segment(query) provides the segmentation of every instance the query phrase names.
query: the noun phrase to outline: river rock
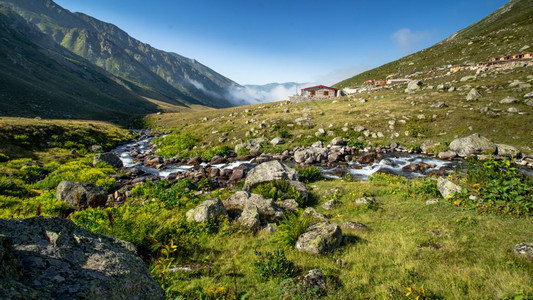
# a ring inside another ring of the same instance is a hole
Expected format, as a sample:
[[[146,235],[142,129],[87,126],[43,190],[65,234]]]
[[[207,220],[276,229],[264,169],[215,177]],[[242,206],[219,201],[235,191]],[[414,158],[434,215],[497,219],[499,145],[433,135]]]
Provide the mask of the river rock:
[[[513,248],[513,252],[518,255],[521,255],[531,259],[533,259],[533,243],[522,243],[515,245],[515,247]]]
[[[256,186],[260,184],[278,180],[298,181],[298,175],[295,170],[276,160],[272,160],[261,164],[252,169],[247,175],[243,189],[249,191]]]
[[[473,88],[472,88],[467,95],[466,98],[467,101],[474,101],[480,99],[482,95],[481,94],[477,89]]]
[[[243,211],[245,207],[251,204],[255,205],[259,212],[260,216],[262,220],[276,220],[280,219],[283,215],[283,210],[271,199],[266,199],[261,195],[255,194],[251,194],[246,191],[238,191],[229,198],[223,202],[225,208],[229,211]]]
[[[439,152],[437,156],[440,159],[452,159],[456,157],[457,157],[457,153],[454,151],[442,151],[444,152]]]
[[[455,193],[457,193],[461,192],[462,188],[458,185],[454,183],[450,180],[444,177],[439,177],[437,180],[437,186],[440,193],[444,199],[448,199],[452,197]]]
[[[457,153],[459,156],[464,157],[471,155],[478,154],[494,154],[496,150],[496,144],[492,143],[487,138],[480,136],[477,132],[469,136],[453,140],[449,145],[449,149]]]
[[[164,299],[164,293],[151,277],[144,263],[136,254],[135,248],[132,244],[100,234],[94,234],[75,225],[71,221],[57,217],[51,218],[36,217],[27,219],[0,219],[0,260],[2,264],[2,270],[7,270],[0,275],[0,299]]]
[[[334,250],[341,244],[342,238],[342,232],[338,225],[327,222],[319,222],[310,226],[298,239],[296,243],[296,249],[301,252],[309,253],[315,255],[320,255]]]
[[[57,187],[56,194],[57,199],[61,200],[66,202],[73,207],[78,210],[84,209],[89,207],[93,207],[104,206],[107,200],[107,192],[100,187],[93,184],[87,183],[68,181],[61,181]]]
[[[228,181],[233,182],[237,182],[243,179],[245,174],[245,171],[242,169],[234,168],[236,169],[233,169],[232,173]]]
[[[226,209],[221,201],[217,198],[213,198],[204,201],[195,208],[189,210],[186,214],[188,221],[201,222],[207,222],[211,220],[215,220],[222,216],[228,216]]]
[[[317,144],[314,148],[312,145],[312,147],[295,151],[294,155],[294,159],[296,163],[299,163],[312,164],[316,162],[320,162],[322,160],[327,158],[329,152],[327,148],[322,147]]]
[[[520,152],[518,149],[512,146],[504,144],[496,144],[497,148],[497,154],[500,156],[515,158],[519,157],[521,153]]]
[[[118,156],[110,152],[105,152],[107,153],[98,153],[94,155],[93,160],[93,166],[95,166],[100,162],[104,162],[116,168],[120,168],[124,167],[122,162]]]

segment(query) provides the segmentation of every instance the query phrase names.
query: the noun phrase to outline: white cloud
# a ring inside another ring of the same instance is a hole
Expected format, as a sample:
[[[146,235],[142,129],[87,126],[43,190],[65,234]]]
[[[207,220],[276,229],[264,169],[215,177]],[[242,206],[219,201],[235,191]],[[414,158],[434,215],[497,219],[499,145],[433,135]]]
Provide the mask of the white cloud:
[[[391,39],[402,52],[409,52],[414,50],[422,43],[431,40],[432,34],[428,31],[421,31],[413,32],[408,28],[403,28],[398,30],[392,34]]]

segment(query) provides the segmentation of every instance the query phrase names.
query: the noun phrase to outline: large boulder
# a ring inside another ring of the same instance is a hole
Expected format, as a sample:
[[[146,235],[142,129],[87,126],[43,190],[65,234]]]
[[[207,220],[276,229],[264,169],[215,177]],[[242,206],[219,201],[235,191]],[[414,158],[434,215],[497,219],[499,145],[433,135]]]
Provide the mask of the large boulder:
[[[78,210],[83,209],[90,207],[96,207],[105,205],[107,200],[107,192],[100,187],[93,184],[80,182],[67,181],[63,181],[59,183],[57,188],[56,195],[57,199],[64,201]]]
[[[450,180],[446,178],[440,176],[437,180],[437,186],[440,193],[444,199],[448,199],[452,197],[455,193],[457,193],[461,192],[462,188],[458,185],[454,183]]]
[[[319,222],[310,226],[298,239],[296,243],[296,249],[301,252],[304,252],[316,255],[324,254],[332,251],[338,247],[342,241],[342,233],[339,226],[328,222]]]
[[[106,152],[108,153],[98,153],[94,155],[93,160],[93,165],[96,166],[99,162],[104,162],[116,168],[121,168],[123,167],[123,163],[118,156],[110,152]]]
[[[224,205],[227,210],[231,213],[237,211],[243,211],[248,206],[252,204],[257,207],[260,217],[264,221],[269,221],[276,220],[280,219],[283,215],[283,209],[278,206],[272,199],[266,199],[261,195],[255,194],[251,194],[246,191],[238,191],[229,198],[224,201]]]
[[[412,92],[420,90],[422,85],[423,85],[422,81],[416,80],[411,80],[413,81],[409,81],[406,89],[405,92]]]
[[[227,212],[222,202],[217,198],[213,198],[204,201],[196,207],[190,210],[186,214],[186,216],[189,221],[200,222],[207,222],[211,220],[215,220],[222,216],[227,216]]]
[[[256,186],[263,183],[279,180],[287,180],[291,181],[294,180],[298,181],[298,175],[295,170],[276,160],[272,160],[261,164],[252,169],[247,175],[243,189],[249,191]]]
[[[27,219],[0,219],[0,259],[3,271],[0,277],[0,299],[164,299],[164,293],[151,277],[144,263],[136,254],[135,248],[132,244],[100,234],[95,234],[74,225],[71,221],[60,218],[51,218],[35,217]]]
[[[471,135],[466,137],[456,139],[451,142],[449,146],[449,149],[457,153],[459,156],[464,157],[471,155],[484,154],[494,154],[497,148],[496,144],[490,141],[486,138],[481,136],[477,133]]]

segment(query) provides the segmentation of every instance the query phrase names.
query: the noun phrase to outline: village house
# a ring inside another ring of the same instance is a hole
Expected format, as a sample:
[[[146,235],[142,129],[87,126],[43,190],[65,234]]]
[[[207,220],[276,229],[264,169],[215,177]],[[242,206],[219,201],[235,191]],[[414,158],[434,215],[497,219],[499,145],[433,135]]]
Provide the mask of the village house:
[[[322,85],[318,85],[318,86],[309,87],[307,88],[301,89],[301,96],[309,97],[311,98],[322,99],[336,97],[340,97],[341,95],[340,90],[336,88],[326,86]]]

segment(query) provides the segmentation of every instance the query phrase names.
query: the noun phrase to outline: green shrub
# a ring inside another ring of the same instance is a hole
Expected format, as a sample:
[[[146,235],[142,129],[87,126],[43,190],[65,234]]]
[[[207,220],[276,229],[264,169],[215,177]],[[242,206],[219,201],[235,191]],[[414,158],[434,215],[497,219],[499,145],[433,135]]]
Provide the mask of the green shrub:
[[[259,194],[266,198],[270,198],[276,201],[280,201],[286,199],[294,199],[300,206],[305,205],[306,199],[301,193],[291,186],[289,180],[279,180],[277,181],[273,181],[266,183],[261,184],[252,189],[252,193]]]
[[[317,286],[307,286],[302,283],[301,280],[297,280],[290,278],[282,281],[279,286],[278,291],[279,299],[304,300],[320,299],[325,296],[325,292]]]
[[[222,145],[220,146],[216,146],[205,152],[201,155],[200,156],[205,159],[207,160],[211,160],[213,157],[217,155],[224,156],[228,155],[232,150],[232,147],[226,145]]]
[[[24,182],[20,179],[13,176],[11,177],[4,176],[0,177],[0,195],[20,197],[24,196],[28,193],[28,189],[26,187]]]
[[[26,165],[26,166],[21,167],[19,176],[27,183],[34,183],[45,178],[47,172],[45,169],[37,165]]]
[[[32,159],[28,158],[22,158],[20,159],[10,160],[7,164],[8,167],[16,169],[20,169],[21,168],[23,164],[33,163],[34,162]]]
[[[65,217],[69,215],[73,210],[68,204],[62,201],[58,200],[53,192],[47,191],[36,197],[23,199],[7,196],[0,196],[0,218],[25,218],[37,215],[46,216],[60,216]]]
[[[175,132],[170,134],[165,137],[154,139],[154,143],[158,146],[158,151],[159,155],[167,157],[179,156],[180,157],[188,157],[188,151],[190,150],[200,142],[200,138],[193,134],[188,132],[182,133]]]
[[[431,179],[420,179],[416,180],[413,180],[409,182],[408,194],[411,196],[415,196],[416,195],[420,196],[433,197],[440,197],[440,193],[437,186],[436,181]]]
[[[256,256],[256,259],[253,264],[254,268],[254,272],[263,280],[268,280],[272,278],[280,279],[289,278],[295,275],[297,271],[294,263],[287,259],[283,250],[278,250],[271,252],[266,252],[264,253],[257,250],[253,250]]]
[[[324,177],[321,172],[320,168],[319,168],[315,166],[307,166],[305,167],[296,167],[296,170],[298,173],[300,181],[304,182],[305,183],[309,183],[317,181],[324,179]]]
[[[194,195],[194,191],[198,189],[198,185],[187,179],[181,179],[175,183],[165,180],[156,181],[155,183],[149,181],[133,188],[131,192],[134,198],[150,199],[154,199],[165,207],[167,208],[180,207],[185,207],[189,205],[198,203],[200,199]]]
[[[2,153],[0,153],[0,162],[5,162],[9,161],[10,158],[6,155]]]
[[[286,214],[277,227],[277,230],[273,237],[276,242],[284,245],[291,246],[291,247],[295,245],[300,235],[303,234],[312,223],[311,217],[290,213]]]
[[[481,162],[469,159],[466,180],[471,187],[470,192],[476,197],[469,197],[469,193],[466,191],[453,198],[453,204],[460,206],[465,206],[477,208],[480,212],[488,212],[518,216],[529,216],[533,215],[533,178],[522,174],[507,160],[498,161],[492,160]]]
[[[240,148],[237,151],[237,155],[240,156],[245,156],[250,154],[250,150],[245,146]]]
[[[42,180],[34,184],[34,187],[40,189],[51,189],[56,188],[61,181],[66,180],[84,182],[95,184],[109,191],[114,187],[115,179],[108,176],[116,172],[114,168],[106,164],[99,164],[95,167],[92,166],[92,159],[91,155],[86,157],[74,160],[59,166],[55,164],[49,164],[45,166],[45,169],[54,170]]]

